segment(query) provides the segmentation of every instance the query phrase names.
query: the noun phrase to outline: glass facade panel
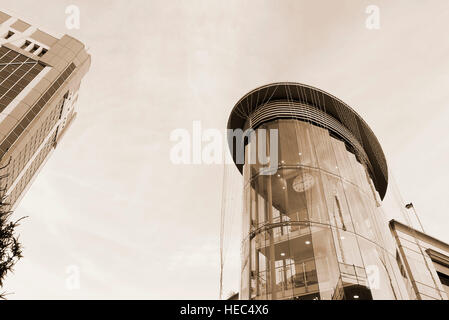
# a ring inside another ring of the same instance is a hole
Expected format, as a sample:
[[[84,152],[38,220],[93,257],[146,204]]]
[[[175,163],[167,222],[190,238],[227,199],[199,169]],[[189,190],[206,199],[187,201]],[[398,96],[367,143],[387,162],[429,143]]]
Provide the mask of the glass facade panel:
[[[0,47],[0,112],[4,110],[8,105],[44,68],[44,65],[37,63],[39,62],[5,47]]]
[[[320,298],[324,300],[329,300],[333,297],[339,279],[340,271],[334,244],[333,233],[329,226],[315,225],[311,227],[312,231],[313,247],[317,273],[317,279],[319,284],[320,294]]]
[[[242,272],[241,299],[395,299],[400,290],[396,282],[396,274],[400,274],[395,258],[395,251],[389,252],[383,236],[388,230],[382,216],[377,217],[376,194],[370,186],[371,182],[365,164],[361,163],[347,148],[344,142],[332,137],[327,130],[310,123],[296,120],[280,119],[263,124],[257,129],[279,129],[278,166],[276,171],[266,175],[260,173],[261,164],[248,161],[250,151],[260,138],[259,134],[246,145],[246,162],[243,169],[245,184],[242,256]],[[272,141],[265,144],[267,152]],[[276,157],[269,153],[271,162]]]

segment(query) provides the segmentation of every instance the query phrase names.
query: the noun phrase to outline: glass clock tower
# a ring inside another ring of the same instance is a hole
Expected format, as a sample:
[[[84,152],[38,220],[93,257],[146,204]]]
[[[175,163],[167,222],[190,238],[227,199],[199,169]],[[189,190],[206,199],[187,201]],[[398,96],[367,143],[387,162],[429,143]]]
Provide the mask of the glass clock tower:
[[[244,96],[235,106],[228,121],[228,129],[255,132],[250,138],[231,134],[228,140],[231,152],[238,168],[243,175],[244,189],[241,284],[240,299],[407,299],[406,293],[395,258],[396,249],[380,204],[386,192],[388,178],[386,161],[378,140],[363,119],[342,101],[318,89],[295,83],[275,83],[257,89]],[[269,160],[278,162],[262,164],[252,151],[263,146]],[[240,145],[244,150],[244,164],[237,161],[237,149]],[[268,135],[273,130],[277,131],[277,135]]]

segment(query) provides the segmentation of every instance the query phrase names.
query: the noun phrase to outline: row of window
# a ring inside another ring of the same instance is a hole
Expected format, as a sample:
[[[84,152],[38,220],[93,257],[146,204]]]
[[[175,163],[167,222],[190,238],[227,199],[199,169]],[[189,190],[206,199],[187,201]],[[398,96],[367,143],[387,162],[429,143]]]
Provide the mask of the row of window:
[[[48,50],[45,48],[43,48],[39,51],[40,46],[36,44],[34,44],[30,41],[29,40],[25,40],[24,44],[20,48],[34,54],[38,51],[37,56],[42,57]]]
[[[76,68],[73,63],[67,67],[67,68],[52,85],[41,97],[38,101],[28,112],[17,125],[13,131],[8,135],[0,146],[0,157],[3,157],[6,152],[8,151],[11,146],[19,137],[28,126],[30,123],[43,108],[59,88],[63,85],[66,80],[72,73]]]
[[[11,204],[13,204],[21,194],[28,184],[44,160],[47,155],[50,151],[53,145],[53,139],[49,139],[49,140],[39,153],[38,155],[22,177],[10,195],[8,201]]]
[[[35,134],[31,137],[28,142],[18,155],[18,156],[13,159],[10,165],[10,169],[9,174],[7,181],[7,185],[11,185],[25,166],[26,164],[33,155],[37,149],[42,143],[59,118],[60,110],[62,109],[62,105],[58,103],[47,117]]]
[[[29,140],[25,146],[15,158],[14,158],[9,166],[9,174],[6,180],[6,184],[1,187],[6,189],[14,182],[29,160],[31,158],[47,136],[49,131],[53,128],[56,122],[61,118],[61,114],[65,101],[69,96],[69,91],[67,91],[63,98],[58,102],[37,131]],[[39,153],[36,158],[20,180],[9,196],[8,202],[13,205],[29,182],[52,147],[58,131],[56,131],[51,139],[50,139]]]
[[[48,52],[48,49],[45,48],[40,46],[39,45],[28,40],[24,40],[26,41],[22,44],[21,49],[25,50],[40,57],[41,57],[46,53]],[[15,34],[13,31],[9,30],[7,34],[4,37],[6,40],[10,38]],[[41,49],[41,50],[38,49],[42,48]]]

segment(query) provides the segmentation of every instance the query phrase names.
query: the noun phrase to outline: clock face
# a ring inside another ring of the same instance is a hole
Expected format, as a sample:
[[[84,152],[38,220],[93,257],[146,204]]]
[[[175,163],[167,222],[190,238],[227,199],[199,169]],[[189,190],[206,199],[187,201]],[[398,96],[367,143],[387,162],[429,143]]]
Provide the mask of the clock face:
[[[314,180],[313,176],[307,173],[304,173],[299,175],[293,180],[292,185],[293,189],[297,192],[303,192],[309,189],[313,186],[314,182]]]

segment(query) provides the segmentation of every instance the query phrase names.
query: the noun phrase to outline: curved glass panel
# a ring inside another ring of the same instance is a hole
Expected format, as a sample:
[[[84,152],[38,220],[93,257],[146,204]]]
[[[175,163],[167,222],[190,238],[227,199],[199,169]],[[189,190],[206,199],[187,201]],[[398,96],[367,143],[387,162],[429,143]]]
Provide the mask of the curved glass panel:
[[[398,299],[406,297],[407,293],[397,285],[396,277],[399,273],[395,259],[395,253],[385,237],[387,224],[377,207],[378,197],[364,164],[360,163],[341,141],[331,136],[327,130],[310,123],[288,119],[273,121],[260,126],[245,148],[244,182],[245,188],[242,236],[242,270],[241,299]],[[265,163],[259,160],[258,149],[262,146],[270,161],[276,159],[277,163]],[[269,130],[278,130],[278,141],[270,141]],[[269,171],[265,169],[276,167],[278,169]],[[268,154],[274,150],[279,154]],[[267,141],[260,141],[265,136]],[[274,145],[278,147],[270,149]]]

